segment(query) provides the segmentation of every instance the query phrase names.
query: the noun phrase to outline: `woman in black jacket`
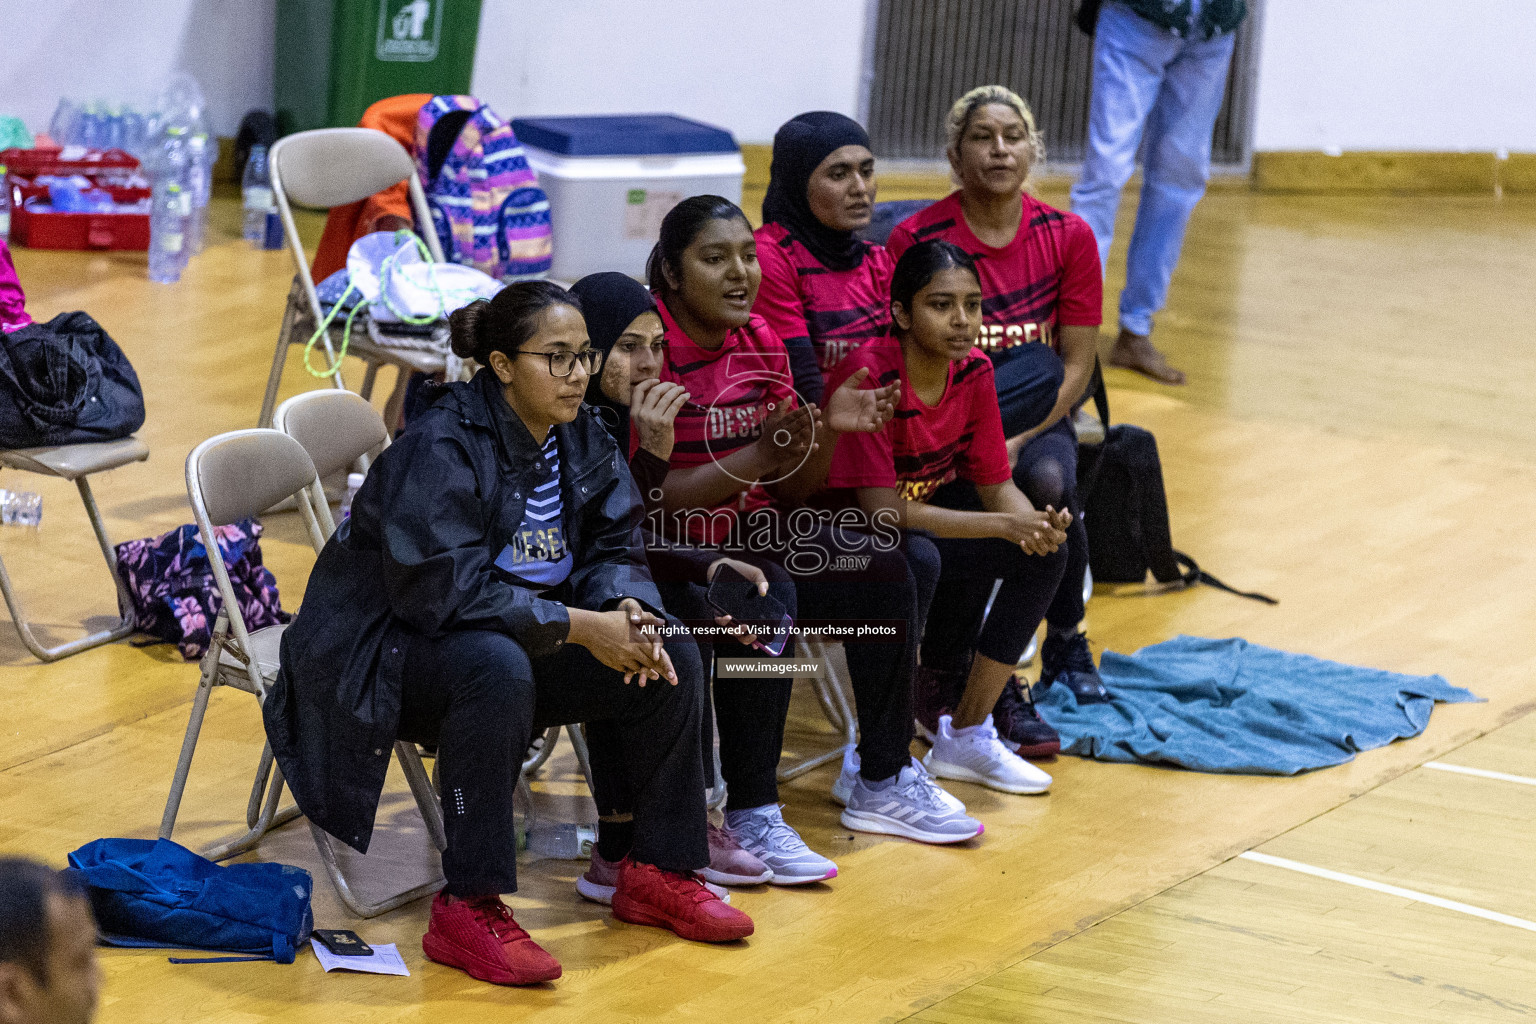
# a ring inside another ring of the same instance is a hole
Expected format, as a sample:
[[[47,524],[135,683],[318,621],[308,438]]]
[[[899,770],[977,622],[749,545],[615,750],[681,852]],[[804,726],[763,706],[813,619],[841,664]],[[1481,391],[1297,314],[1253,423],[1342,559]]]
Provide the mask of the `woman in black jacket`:
[[[529,281],[458,311],[452,319],[454,351],[484,365],[473,381],[438,388],[429,407],[374,464],[344,523],[316,561],[303,606],[283,638],[281,672],[263,710],[276,758],[304,814],[329,833],[365,853],[394,740],[437,744],[448,847],[442,858],[448,885],[434,900],[423,948],[428,957],[497,984],[526,984],[558,978],[561,967],[520,929],[498,894],[516,890],[513,790],[530,736],[552,724],[587,721],[591,746],[619,753],[596,780],[602,803],[633,808],[632,850],[619,875],[612,909],[620,920],[667,927],[687,938],[721,942],[751,934],[751,919],[715,898],[692,874],[708,862],[699,745],[701,674],[696,647],[686,635],[663,644],[637,630],[662,625],[660,600],[644,559],[639,495],[607,430],[581,407],[588,378],[599,367],[576,299],[553,284]]]

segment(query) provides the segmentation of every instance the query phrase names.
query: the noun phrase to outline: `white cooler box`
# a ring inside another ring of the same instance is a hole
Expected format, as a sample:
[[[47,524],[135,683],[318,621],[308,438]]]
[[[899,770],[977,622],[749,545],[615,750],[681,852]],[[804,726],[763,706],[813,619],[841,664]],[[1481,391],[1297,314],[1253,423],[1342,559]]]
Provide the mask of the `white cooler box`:
[[[553,264],[548,276],[568,284],[592,272],[618,271],[643,280],[646,261],[658,237],[662,218],[682,199],[699,194],[717,194],[740,204],[745,166],[734,138],[725,130],[673,115],[621,115],[514,119],[512,126],[544,191],[548,194],[553,235]]]

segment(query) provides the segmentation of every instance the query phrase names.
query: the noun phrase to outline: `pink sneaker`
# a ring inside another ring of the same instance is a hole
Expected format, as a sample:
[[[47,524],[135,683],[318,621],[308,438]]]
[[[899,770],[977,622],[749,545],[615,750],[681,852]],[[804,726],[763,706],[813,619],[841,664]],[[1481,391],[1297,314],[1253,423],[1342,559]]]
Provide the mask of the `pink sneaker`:
[[[618,884],[621,863],[606,861],[594,848],[589,869],[577,879],[576,886],[578,893],[585,899],[610,907]],[[705,882],[705,887],[724,903],[730,904],[730,893],[719,886]]]
[[[697,873],[705,880],[718,886],[763,884],[769,881],[774,872],[758,858],[743,848],[728,828],[717,826],[712,822],[708,826],[708,838],[710,857],[709,865]]]

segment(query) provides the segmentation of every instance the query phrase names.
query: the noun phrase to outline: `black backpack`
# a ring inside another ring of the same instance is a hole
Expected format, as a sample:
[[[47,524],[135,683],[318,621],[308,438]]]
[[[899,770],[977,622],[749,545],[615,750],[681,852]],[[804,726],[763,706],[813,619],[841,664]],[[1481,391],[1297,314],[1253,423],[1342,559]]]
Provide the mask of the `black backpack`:
[[[1078,465],[1078,494],[1088,538],[1090,565],[1094,580],[1107,583],[1143,583],[1149,570],[1159,583],[1203,583],[1246,598],[1277,604],[1274,599],[1259,593],[1238,591],[1201,569],[1190,556],[1172,547],[1163,475],[1155,437],[1145,429],[1131,425],[1109,425],[1108,402],[1101,369],[1096,362],[1093,382],[1095,406],[1107,432],[1102,444],[1082,445]]]
[[[85,312],[62,313],[46,324],[33,324],[0,337],[0,448],[21,448],[107,441],[128,436],[141,427],[146,416],[140,383],[129,361],[107,332]]]

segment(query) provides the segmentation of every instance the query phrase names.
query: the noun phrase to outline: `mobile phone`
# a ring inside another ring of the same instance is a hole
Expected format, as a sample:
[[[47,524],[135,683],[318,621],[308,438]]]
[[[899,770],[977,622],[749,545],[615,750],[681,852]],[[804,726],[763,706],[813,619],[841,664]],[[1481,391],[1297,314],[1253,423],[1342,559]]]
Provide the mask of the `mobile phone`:
[[[773,656],[781,655],[787,643],[792,622],[782,604],[770,595],[760,595],[757,585],[726,563],[718,568],[707,594],[708,603],[720,614],[730,616],[733,621],[751,629],[759,638],[756,647]]]
[[[374,950],[354,932],[349,930],[313,929],[312,936],[323,944],[331,954],[341,956],[371,956]]]

